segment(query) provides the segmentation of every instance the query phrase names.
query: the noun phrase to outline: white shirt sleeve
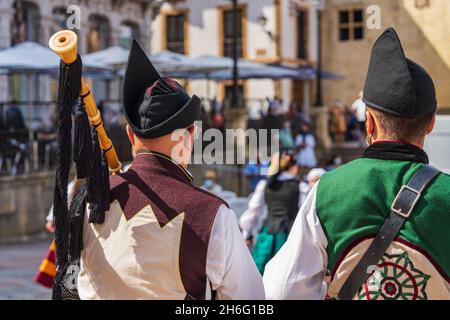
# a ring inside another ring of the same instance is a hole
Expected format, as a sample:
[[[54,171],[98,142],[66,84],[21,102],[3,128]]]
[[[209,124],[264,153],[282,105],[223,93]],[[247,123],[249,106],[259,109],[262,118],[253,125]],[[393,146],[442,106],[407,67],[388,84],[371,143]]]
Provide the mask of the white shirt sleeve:
[[[258,229],[262,226],[262,221],[266,218],[267,214],[267,207],[266,207],[264,195],[267,182],[266,180],[259,181],[251,198],[248,204],[248,208],[242,215],[239,220],[239,224],[242,230],[242,233],[245,239],[247,239],[259,231]]]
[[[299,184],[299,200],[298,207],[301,208],[302,206],[306,201],[306,199],[310,191],[310,188],[307,182],[301,181]]]
[[[327,241],[316,212],[316,199],[317,183],[307,197],[298,214],[287,241],[276,255],[266,266],[264,276],[264,282],[266,293],[266,298],[275,300],[280,299],[302,299],[313,300],[324,299],[327,291],[327,286],[324,280],[327,267],[327,255],[326,251]]]
[[[313,135],[308,135],[305,140],[306,145],[311,148],[314,148],[316,144],[316,143],[315,139]]]
[[[261,276],[244,241],[240,232],[234,211],[223,205],[218,210],[212,230],[207,254],[206,273],[207,277],[210,282],[212,290],[216,291],[216,298],[220,300],[264,300],[264,288]]]
[[[298,146],[303,143],[303,136],[299,134],[298,134],[295,139],[295,145]]]

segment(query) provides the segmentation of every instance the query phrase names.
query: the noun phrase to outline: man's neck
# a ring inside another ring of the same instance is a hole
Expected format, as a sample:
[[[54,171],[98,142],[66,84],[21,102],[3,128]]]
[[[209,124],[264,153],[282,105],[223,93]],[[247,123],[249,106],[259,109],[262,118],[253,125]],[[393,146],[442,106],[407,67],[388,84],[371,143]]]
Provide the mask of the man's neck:
[[[397,142],[410,144],[415,146],[421,149],[424,149],[424,139],[423,139],[420,141],[413,140],[415,141],[409,140],[398,140],[387,137],[380,137],[376,139],[373,139],[371,143],[372,144],[378,142]]]
[[[136,150],[136,154],[138,154],[142,152],[149,152],[147,151],[156,152],[162,154],[170,158],[175,162],[180,165],[185,169],[187,169],[188,165],[181,157],[177,157],[177,156],[173,154],[172,150],[165,148],[152,147],[143,145],[136,148],[135,146]]]

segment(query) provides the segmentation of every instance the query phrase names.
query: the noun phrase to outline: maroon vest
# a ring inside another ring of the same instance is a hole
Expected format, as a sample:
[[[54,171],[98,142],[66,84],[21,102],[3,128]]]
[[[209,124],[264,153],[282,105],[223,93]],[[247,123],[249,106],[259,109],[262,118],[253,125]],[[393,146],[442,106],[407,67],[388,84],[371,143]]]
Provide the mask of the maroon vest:
[[[183,168],[175,163],[168,157],[162,154],[154,152],[144,152],[137,155],[128,171],[111,177],[110,181],[111,187],[111,201],[118,200],[127,220],[132,219],[134,215],[146,206],[150,205],[159,223],[162,227],[181,213],[185,214],[181,236],[179,263],[182,282],[188,294],[187,299],[205,299],[207,278],[206,273],[207,252],[211,231],[218,208],[225,202],[221,199],[193,185],[191,175]]]

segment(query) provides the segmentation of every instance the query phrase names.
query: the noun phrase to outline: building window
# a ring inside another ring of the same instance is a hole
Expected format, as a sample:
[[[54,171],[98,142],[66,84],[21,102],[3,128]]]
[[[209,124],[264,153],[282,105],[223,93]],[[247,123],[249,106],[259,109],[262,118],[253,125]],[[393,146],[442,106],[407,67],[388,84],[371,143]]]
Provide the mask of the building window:
[[[105,16],[96,15],[92,15],[89,19],[89,29],[87,37],[88,38],[87,45],[87,52],[93,52],[105,49],[109,47],[111,41],[110,37],[111,33],[111,29],[109,21]]]
[[[166,16],[166,49],[181,54],[185,54],[185,45],[184,40],[185,36],[184,31],[185,14],[179,14],[177,15],[172,15]]]
[[[13,3],[14,14],[13,19],[11,23],[11,35],[12,45],[27,41],[39,42],[40,38],[40,16],[39,9],[37,5],[31,2],[25,1],[17,1]]]
[[[364,12],[360,8],[355,10],[343,10],[339,11],[339,40],[341,41],[360,40],[364,38]]]
[[[62,7],[58,7],[53,10],[53,16],[52,14],[53,19],[52,28],[52,34],[56,32],[67,28],[66,23],[67,19],[69,16],[66,11],[66,8]]]
[[[226,57],[233,57],[233,10],[227,10],[223,12],[223,55]],[[243,58],[243,32],[242,25],[243,12],[242,8],[239,8],[237,14],[237,53],[238,57]]]
[[[299,10],[297,16],[297,58],[306,60],[308,57],[308,20],[307,11],[301,10]]]

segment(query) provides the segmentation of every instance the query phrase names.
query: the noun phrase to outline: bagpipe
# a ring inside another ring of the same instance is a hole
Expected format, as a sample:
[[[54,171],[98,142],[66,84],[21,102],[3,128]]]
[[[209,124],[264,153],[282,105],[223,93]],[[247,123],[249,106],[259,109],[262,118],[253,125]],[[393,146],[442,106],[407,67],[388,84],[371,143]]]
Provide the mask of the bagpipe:
[[[77,51],[77,36],[73,31],[63,30],[54,34],[49,41],[49,47],[61,58],[59,74],[59,82],[57,102],[57,162],[53,204],[54,221],[55,225],[56,263],[56,273],[53,285],[53,299],[78,299],[76,281],[79,268],[79,261],[83,247],[82,238],[82,233],[86,207],[89,206],[89,222],[100,224],[105,221],[105,212],[109,210],[109,175],[118,173],[121,169],[121,163],[118,158],[115,149],[104,128],[101,114],[97,107],[91,90],[82,76],[82,63],[81,58]],[[85,179],[85,183],[80,188],[69,204],[68,199],[68,187],[71,163],[75,162],[77,179]]]

